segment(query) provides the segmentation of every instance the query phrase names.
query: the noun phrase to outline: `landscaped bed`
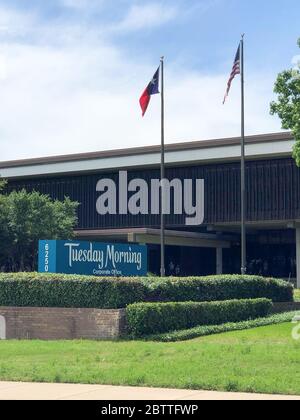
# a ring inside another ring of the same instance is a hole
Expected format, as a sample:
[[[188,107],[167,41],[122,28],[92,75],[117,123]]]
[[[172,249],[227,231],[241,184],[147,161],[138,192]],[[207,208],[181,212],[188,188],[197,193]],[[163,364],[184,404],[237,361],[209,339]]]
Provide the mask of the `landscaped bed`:
[[[290,322],[244,331],[225,333],[183,342],[171,343],[164,343],[137,341],[121,342],[69,341],[52,342],[30,341],[0,341],[0,380],[46,382],[84,383],[198,389],[287,394],[300,394],[300,341],[293,340],[291,335],[293,326]]]
[[[179,278],[104,278],[69,275],[29,273],[20,273],[12,274],[0,273],[0,307],[59,308],[126,309],[127,334],[132,338],[138,338],[194,328],[192,336],[204,336],[205,327],[210,334],[214,330],[219,332],[224,330],[216,327],[228,323],[240,323],[240,329],[244,322],[266,317],[272,313],[273,302],[293,302],[293,287],[288,283],[280,280],[255,276],[226,275],[203,277]],[[64,336],[55,331],[55,326],[49,323],[48,328],[53,330],[54,337],[81,337],[81,335],[73,335],[68,330]],[[24,338],[22,331],[15,335],[11,332],[11,322],[7,336],[13,338]],[[34,315],[23,328],[31,331],[33,327]],[[34,336],[28,333],[28,337],[36,338],[45,337],[35,330]],[[92,337],[106,336],[95,332]],[[124,333],[120,329],[117,336]],[[18,314],[22,318],[22,310]],[[182,334],[186,338],[186,331]]]
[[[31,341],[0,341],[0,380],[21,381],[83,383],[179,388],[290,394],[300,394],[300,342],[292,338],[292,320],[295,314],[268,315],[273,302],[293,301],[293,288],[286,282],[254,276],[216,276],[205,278],[157,279],[153,278],[137,279],[103,279],[77,276],[41,275],[36,273],[22,274],[0,274],[0,306],[67,308],[126,308],[132,335],[143,337],[138,341]]]
[[[261,318],[253,319],[245,321],[225,323],[217,325],[201,325],[193,328],[152,335],[144,337],[144,340],[166,342],[172,342],[188,340],[200,337],[223,333],[225,332],[246,330],[264,326],[280,324],[286,322],[290,322],[297,317],[299,317],[299,312],[286,312],[288,313],[283,313],[266,316]]]
[[[160,303],[139,303],[128,306],[126,310],[127,325],[128,333],[135,338],[142,337],[151,334],[162,333],[200,326],[219,325],[230,322],[237,322],[255,319],[259,317],[265,317],[269,315],[272,308],[272,304],[271,300],[265,299],[245,299],[241,300],[235,300],[211,302],[182,302]]]

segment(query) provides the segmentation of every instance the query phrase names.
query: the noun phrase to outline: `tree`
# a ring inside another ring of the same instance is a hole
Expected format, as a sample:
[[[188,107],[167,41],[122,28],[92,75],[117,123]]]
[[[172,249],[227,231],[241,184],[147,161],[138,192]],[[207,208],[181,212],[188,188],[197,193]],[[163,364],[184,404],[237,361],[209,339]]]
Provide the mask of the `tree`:
[[[12,243],[8,232],[8,211],[7,198],[5,195],[1,194],[1,191],[5,188],[6,182],[2,180],[0,180],[0,272],[1,270],[1,260],[2,260],[9,257],[11,247]]]
[[[284,71],[278,75],[275,85],[274,92],[279,96],[277,102],[271,102],[271,115],[277,114],[282,121],[282,127],[285,129],[291,130],[295,138],[296,142],[293,152],[293,156],[298,166],[300,167],[300,62],[296,67],[296,68]],[[300,40],[299,38],[298,43],[300,49]]]
[[[73,231],[77,223],[77,212],[78,202],[72,202],[68,197],[63,201],[53,201],[48,195],[44,195],[34,191],[30,193],[23,190],[18,192],[14,191],[9,194],[0,194],[0,271],[31,271],[36,269],[39,239],[72,239],[74,234]]]
[[[0,192],[3,190],[6,185],[7,182],[5,180],[1,180],[0,178]]]

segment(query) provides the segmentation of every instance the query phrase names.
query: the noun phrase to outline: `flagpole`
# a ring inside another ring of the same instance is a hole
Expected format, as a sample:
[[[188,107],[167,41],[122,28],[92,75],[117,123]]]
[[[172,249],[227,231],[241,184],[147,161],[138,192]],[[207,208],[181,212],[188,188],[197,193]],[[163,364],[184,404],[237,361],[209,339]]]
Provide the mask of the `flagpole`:
[[[246,232],[246,180],[245,157],[245,120],[244,81],[244,33],[241,39],[241,97],[241,274],[245,275],[247,271],[247,255]]]
[[[165,142],[164,119],[164,57],[161,57],[161,179],[162,183],[161,188],[161,268],[160,273],[161,271],[161,277],[165,277],[166,273],[165,266],[165,226],[164,203],[164,190],[165,168]]]

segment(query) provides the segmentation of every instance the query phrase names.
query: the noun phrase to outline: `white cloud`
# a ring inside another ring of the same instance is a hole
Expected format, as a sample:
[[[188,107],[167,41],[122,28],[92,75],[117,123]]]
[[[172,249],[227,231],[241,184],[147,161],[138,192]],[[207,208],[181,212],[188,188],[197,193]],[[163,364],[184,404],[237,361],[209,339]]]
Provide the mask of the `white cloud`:
[[[166,116],[170,118],[169,127],[171,141],[198,140],[213,138],[221,138],[229,136],[239,136],[241,132],[240,123],[241,116],[240,93],[240,87],[238,78],[233,82],[232,89],[225,105],[222,104],[227,80],[227,75],[204,76],[187,74],[185,78],[178,84],[175,79],[170,81],[173,86],[169,88],[166,103],[170,103]],[[269,104],[273,97],[272,86],[274,80],[272,76],[263,78],[259,75],[254,75],[245,85],[246,101],[246,134],[256,134],[280,130],[280,124],[277,119],[269,115]]]
[[[120,148],[141,145],[158,144],[160,140],[160,103],[158,94],[152,98],[149,111],[142,120],[138,99],[153,73],[156,65],[144,64],[140,57],[133,60],[122,54],[120,50],[107,42],[101,41],[98,36],[79,27],[60,27],[43,28],[35,25],[36,29],[45,40],[55,35],[61,44],[41,44],[21,43],[16,40],[0,45],[0,160]],[[225,107],[221,103],[229,74],[208,77],[197,73],[184,72],[168,63],[166,67],[166,142],[186,141],[240,135],[240,109],[238,80],[234,81],[229,99]],[[280,123],[276,118],[269,116],[269,103],[272,98],[272,89],[276,74],[263,77],[253,74],[246,86],[246,134],[276,131],[280,130]],[[22,22],[26,30],[27,20]]]
[[[0,54],[0,81],[1,81],[5,80],[8,76],[7,60],[5,55]]]
[[[80,10],[89,8],[93,7],[97,7],[102,6],[103,0],[60,0],[62,5],[65,7],[73,9],[77,9]]]
[[[138,5],[134,5],[129,9],[128,13],[123,20],[116,24],[111,26],[111,31],[120,32],[132,32],[137,31],[143,29],[148,29],[154,27],[159,26],[168,22],[174,19],[178,14],[178,9],[174,6],[165,6],[159,3],[148,3],[150,4]]]
[[[297,56],[294,56],[292,60],[292,64],[293,64],[295,68],[300,68],[300,55],[295,55]]]
[[[62,5],[66,7],[80,9],[85,8],[87,6],[88,2],[87,0],[61,0]]]
[[[28,30],[28,29],[33,27],[35,22],[35,17],[32,13],[26,12],[28,13],[22,13],[15,10],[9,9],[5,7],[0,6],[0,37],[22,37]]]

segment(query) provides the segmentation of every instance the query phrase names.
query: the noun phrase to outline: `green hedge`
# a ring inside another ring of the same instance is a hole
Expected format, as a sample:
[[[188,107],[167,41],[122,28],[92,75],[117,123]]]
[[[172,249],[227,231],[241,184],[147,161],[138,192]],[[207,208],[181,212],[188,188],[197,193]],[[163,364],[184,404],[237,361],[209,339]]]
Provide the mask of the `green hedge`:
[[[144,288],[140,281],[132,279],[123,279],[76,276],[69,276],[52,274],[22,273],[16,274],[0,274],[0,306],[33,307],[61,307],[113,309],[120,308],[124,308],[129,304],[144,300]]]
[[[170,342],[186,341],[200,337],[219,334],[234,331],[239,331],[251,329],[266,326],[290,322],[293,320],[296,315],[299,315],[299,312],[292,311],[294,312],[287,312],[280,314],[271,315],[266,317],[250,320],[232,323],[228,323],[217,325],[199,326],[189,329],[151,335],[146,337],[147,341]]]
[[[192,302],[178,303],[180,302],[162,303],[137,303],[128,306],[126,310],[128,329],[129,334],[134,337],[139,337],[190,328],[201,325],[214,325],[223,324],[227,322],[238,322],[263,317],[267,315],[271,312],[272,306],[271,300],[265,299],[257,299],[249,300],[236,300],[217,302],[204,302],[200,303]]]
[[[128,304],[145,301],[150,302],[201,302],[222,301],[234,299],[247,299],[266,298],[276,302],[288,302],[293,301],[293,287],[288,283],[284,281],[253,276],[221,276],[189,278],[168,278],[164,279],[154,278],[133,279],[119,278],[105,278],[69,275],[28,273],[14,273],[10,274],[0,273],[0,306],[67,307],[98,308],[125,308]]]
[[[256,276],[226,275],[218,276],[181,278],[170,278],[164,279],[154,278],[142,279],[147,289],[147,300],[152,301],[169,302],[189,301],[204,302],[229,300],[234,299],[248,299],[265,298],[270,299],[274,302],[289,302],[293,301],[293,286],[286,281]]]

